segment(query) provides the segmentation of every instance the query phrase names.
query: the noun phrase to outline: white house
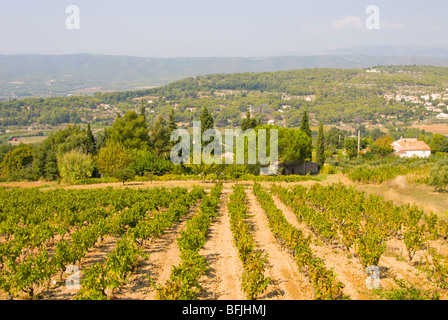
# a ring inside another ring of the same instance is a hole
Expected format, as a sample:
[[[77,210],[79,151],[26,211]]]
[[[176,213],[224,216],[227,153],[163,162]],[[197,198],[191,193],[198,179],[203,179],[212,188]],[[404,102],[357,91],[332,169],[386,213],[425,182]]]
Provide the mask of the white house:
[[[417,156],[415,157],[425,158],[431,156],[431,149],[424,141],[420,141],[416,138],[401,138],[401,139],[392,143],[393,148],[395,153],[401,157],[410,157]]]
[[[442,95],[438,93],[433,93],[435,94],[431,94],[431,98],[434,100],[437,100],[442,98]]]
[[[436,118],[441,119],[448,119],[448,114],[444,113],[439,113],[436,117]]]

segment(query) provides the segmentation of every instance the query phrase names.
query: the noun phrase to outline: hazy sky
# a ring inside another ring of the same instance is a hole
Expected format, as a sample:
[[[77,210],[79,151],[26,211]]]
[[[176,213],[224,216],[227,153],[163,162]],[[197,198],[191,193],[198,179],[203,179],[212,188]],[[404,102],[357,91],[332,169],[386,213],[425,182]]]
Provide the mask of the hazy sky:
[[[323,0],[304,1],[298,0],[157,0],[119,0],[48,0],[28,1],[18,0],[10,1],[2,0],[0,4],[0,54],[30,53],[49,54],[91,53],[153,57],[192,57],[255,56],[278,55],[289,53],[309,52],[356,45],[448,45],[448,0],[443,0],[388,0],[339,0],[335,1]],[[367,30],[365,23],[368,16],[365,11],[368,5],[376,5],[380,10],[380,29]],[[65,9],[70,5],[76,5],[80,11],[80,29],[70,30],[66,27],[67,14]]]

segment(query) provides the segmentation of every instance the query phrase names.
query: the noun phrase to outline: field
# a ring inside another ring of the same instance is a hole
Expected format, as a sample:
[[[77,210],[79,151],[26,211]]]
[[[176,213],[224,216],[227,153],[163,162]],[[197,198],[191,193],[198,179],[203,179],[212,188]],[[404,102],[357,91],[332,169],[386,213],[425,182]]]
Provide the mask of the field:
[[[184,183],[162,182],[135,184],[124,187],[119,184],[56,188],[42,184],[36,188],[0,188],[2,200],[0,207],[0,279],[1,299],[139,299],[143,300],[164,299],[242,299],[277,300],[350,299],[356,300],[418,298],[447,298],[446,287],[448,246],[446,221],[428,216],[416,207],[394,204],[359,192],[353,188],[334,182],[317,183],[310,181],[299,183],[204,183],[188,181]],[[376,265],[378,274],[367,274],[365,269]],[[373,282],[374,276],[379,276],[379,283]]]
[[[421,125],[414,125],[414,127],[419,128],[417,129],[428,131],[426,132],[436,133],[444,135],[448,135],[448,125],[446,124],[441,124]]]

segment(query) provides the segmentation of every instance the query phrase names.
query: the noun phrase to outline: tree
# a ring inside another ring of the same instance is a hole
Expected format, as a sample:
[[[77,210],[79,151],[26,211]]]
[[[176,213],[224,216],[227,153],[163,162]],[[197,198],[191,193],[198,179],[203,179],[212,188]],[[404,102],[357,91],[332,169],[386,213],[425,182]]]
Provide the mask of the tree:
[[[213,163],[211,164],[207,164],[201,161],[201,163],[199,164],[191,164],[190,167],[192,169],[193,173],[199,175],[203,175],[203,182],[205,182],[206,176],[210,174],[214,174],[219,175],[224,171],[224,168],[225,164],[217,164]]]
[[[354,137],[350,137],[350,138],[345,139],[344,145],[348,156],[351,158],[356,157],[358,153],[358,139]]]
[[[59,144],[56,150],[58,155],[63,154],[75,149],[83,151],[85,153],[92,153],[94,146],[92,142],[91,138],[88,137],[88,131],[84,130],[78,132],[74,132],[70,135],[67,138],[63,143]]]
[[[387,135],[386,135],[379,138],[375,141],[373,145],[372,152],[376,153],[381,156],[386,156],[393,152],[393,148],[392,144],[395,140],[391,136]]]
[[[114,172],[113,175],[113,176],[123,183],[124,186],[125,182],[130,180],[134,178],[135,177],[135,173],[132,169],[128,168],[126,168]]]
[[[438,165],[431,170],[428,183],[430,186],[434,187],[435,191],[441,191],[447,188],[448,186],[448,167],[445,165]]]
[[[172,107],[168,120],[168,130],[170,135],[174,130],[178,129],[178,127],[175,121],[175,117],[174,110]]]
[[[385,135],[386,134],[379,129],[380,128],[376,128],[371,131],[370,132],[369,134],[370,136],[374,141]]]
[[[156,119],[150,130],[151,135],[150,136],[150,140],[155,149],[156,155],[158,157],[168,152],[168,148],[170,147],[170,133],[166,121],[160,114]]]
[[[310,139],[312,138],[311,127],[310,129],[309,119],[307,111],[304,111],[302,117],[300,128],[301,131],[307,134]]]
[[[139,115],[134,111],[129,111],[122,117],[118,116],[115,121],[112,128],[108,129],[110,137],[109,138],[111,141],[123,144],[126,147],[132,149],[141,149],[148,148],[150,143],[149,130],[148,125],[144,116],[145,115]]]
[[[209,112],[206,106],[204,108],[200,116],[201,128],[201,137],[206,130],[215,128],[214,127],[214,120],[212,116]]]
[[[318,167],[322,168],[325,162],[325,152],[324,139],[325,141],[323,126],[322,122],[320,122],[319,125],[317,140],[316,151],[316,163],[320,166]]]
[[[448,138],[443,135],[435,133],[431,138],[429,145],[431,147],[433,155],[434,154],[438,152],[448,152]]]
[[[200,116],[201,130],[201,137],[203,137],[203,133],[207,130],[215,128],[214,127],[214,120],[212,116],[209,112],[206,106],[204,108]],[[209,142],[202,140],[202,144],[201,148],[203,148],[208,144],[213,142],[215,137],[211,137]],[[213,156],[215,152],[211,151],[211,156]]]
[[[231,177],[232,178],[236,180],[236,184],[238,184],[239,178],[248,172],[246,166],[239,164],[233,164],[228,167],[227,172]]]
[[[260,121],[256,118],[251,118],[250,111],[248,110],[246,114],[246,118],[243,119],[241,125],[241,129],[243,132],[250,129],[253,129],[259,125],[260,125]]]
[[[304,131],[288,128],[279,128],[278,137],[278,150],[279,160],[285,164],[297,162],[302,162],[308,159],[311,160],[312,156],[312,144],[311,139]]]
[[[139,150],[136,154],[135,160],[131,163],[130,168],[134,170],[137,175],[142,176],[146,174],[160,175],[164,174],[172,169],[172,164],[169,160],[162,158],[158,158],[152,150]]]
[[[87,130],[86,134],[88,139],[87,142],[87,152],[91,154],[96,154],[96,142],[91,129],[90,123],[89,122],[87,126]]]
[[[72,150],[62,155],[58,155],[58,167],[60,174],[61,178],[66,182],[73,182],[77,180],[83,179],[90,178],[94,169],[94,164],[93,159],[91,154],[88,154],[80,150]]]
[[[83,152],[87,152],[87,148],[88,138],[86,134],[86,130],[82,130],[79,126],[69,126],[65,129],[59,130],[50,134],[47,139],[46,139],[33,150],[33,170],[37,177],[52,180],[58,178],[59,172],[57,162],[57,157],[74,149],[82,150]]]
[[[140,112],[140,116],[143,117],[143,118],[145,122],[147,121],[146,116],[146,108],[143,97],[141,100]]]
[[[102,148],[94,158],[96,164],[98,168],[99,172],[105,175],[110,176],[115,172],[127,168],[131,164],[134,159],[134,156],[132,152],[122,144],[120,143],[110,141]]]
[[[32,163],[33,159],[33,150],[31,146],[26,144],[20,144],[18,147],[8,152],[4,157],[0,165],[0,171],[2,175],[8,176],[24,168]]]
[[[333,127],[328,131],[326,132],[325,137],[325,148],[330,151],[334,154],[338,149],[342,149],[344,146],[345,135],[342,131],[335,127]]]

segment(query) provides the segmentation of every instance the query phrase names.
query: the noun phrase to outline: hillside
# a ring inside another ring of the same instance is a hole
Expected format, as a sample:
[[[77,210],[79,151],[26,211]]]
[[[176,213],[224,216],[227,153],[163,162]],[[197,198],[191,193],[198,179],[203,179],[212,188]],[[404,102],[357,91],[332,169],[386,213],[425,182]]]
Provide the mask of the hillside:
[[[37,98],[27,98],[0,102],[0,129],[11,131],[21,128],[39,132],[70,123],[91,123],[97,126],[107,126],[112,124],[117,114],[139,109],[143,103],[146,107],[147,117],[150,123],[160,114],[166,116],[174,108],[176,122],[182,127],[192,126],[192,121],[198,119],[201,108],[207,107],[213,115],[216,127],[239,127],[244,114],[249,110],[264,123],[273,122],[281,126],[298,127],[304,110],[309,111],[313,125],[322,120],[325,125],[349,126],[371,125],[379,127],[384,126],[394,130],[396,126],[409,126],[415,124],[439,123],[447,120],[438,119],[439,115],[447,111],[446,106],[448,98],[448,68],[429,66],[379,66],[365,69],[305,69],[285,71],[254,73],[216,74],[186,78],[161,87],[131,91],[121,91],[69,97]]]
[[[87,54],[55,55],[0,55],[0,100],[6,100],[12,98],[61,96],[83,94],[92,94],[98,91],[105,92],[109,91],[136,90],[143,87],[160,86],[183,78],[218,73],[270,72],[309,68],[363,68],[375,65],[425,65],[448,66],[448,58],[446,54],[435,56],[426,56],[420,51],[413,50],[381,49],[381,55],[375,56],[370,56],[368,48],[351,48],[344,51],[338,50],[322,54],[304,55],[289,55],[273,57],[259,57],[245,58],[241,57],[217,58],[152,58]]]

